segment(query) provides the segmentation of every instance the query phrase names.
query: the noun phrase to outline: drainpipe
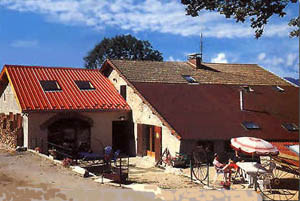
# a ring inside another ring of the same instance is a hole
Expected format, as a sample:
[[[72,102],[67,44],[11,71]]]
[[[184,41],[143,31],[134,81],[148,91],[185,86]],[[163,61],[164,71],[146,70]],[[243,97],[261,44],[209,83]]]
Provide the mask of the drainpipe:
[[[240,90],[240,107],[241,111],[245,110],[243,108],[243,90]]]

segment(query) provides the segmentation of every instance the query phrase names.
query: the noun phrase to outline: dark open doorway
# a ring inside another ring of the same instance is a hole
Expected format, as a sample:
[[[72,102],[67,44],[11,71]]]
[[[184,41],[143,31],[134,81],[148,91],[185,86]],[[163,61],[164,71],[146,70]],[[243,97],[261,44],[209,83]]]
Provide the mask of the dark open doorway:
[[[48,137],[49,149],[51,146],[51,144],[53,144],[64,148],[73,150],[75,152],[85,152],[90,151],[91,142],[90,139],[90,124],[87,122],[83,120],[74,118],[69,118],[71,119],[61,119],[54,122],[48,127]]]
[[[133,123],[129,121],[113,121],[112,143],[112,146],[114,150],[120,149],[121,153],[124,153],[130,156],[134,156],[135,154],[135,146],[133,128]]]

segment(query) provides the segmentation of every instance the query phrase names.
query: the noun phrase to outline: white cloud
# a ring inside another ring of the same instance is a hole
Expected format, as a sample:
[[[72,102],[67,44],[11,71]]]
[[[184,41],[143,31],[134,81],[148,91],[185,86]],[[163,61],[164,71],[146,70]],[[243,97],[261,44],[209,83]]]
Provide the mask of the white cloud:
[[[211,59],[211,62],[214,63],[228,63],[228,61],[227,61],[225,53],[219,53],[216,57]]]
[[[174,59],[174,57],[173,56],[169,56],[167,60],[168,61],[176,61],[177,62],[181,60],[179,59]]]
[[[37,47],[38,45],[38,41],[36,40],[15,40],[17,41],[13,41],[11,44],[11,47],[20,48],[24,48]]]
[[[168,61],[175,61],[175,60],[171,55],[168,59]]]
[[[261,61],[265,59],[266,55],[267,54],[263,52],[258,55],[258,60]]]
[[[297,54],[296,54],[291,53],[287,55],[287,60],[286,65],[288,66],[292,66],[296,60],[297,58]]]
[[[41,14],[52,21],[73,25],[78,24],[90,27],[99,30],[103,29],[108,26],[111,26],[135,32],[148,31],[163,33],[169,33],[184,36],[195,36],[202,32],[207,37],[227,38],[242,37],[254,37],[254,32],[247,23],[243,24],[241,23],[237,24],[234,20],[225,19],[224,16],[214,12],[202,12],[199,17],[186,16],[184,6],[176,0],[165,0],[167,1],[153,0],[138,1],[136,0],[113,0],[109,1],[101,0],[78,0],[74,1],[66,0],[0,0],[0,6],[5,8],[22,12],[32,12]],[[269,24],[265,36],[280,36],[287,35],[288,31],[286,23],[274,25]]]
[[[259,59],[259,65],[260,65],[279,76],[284,77],[292,77],[297,78],[299,75],[299,70],[297,62],[297,54],[293,53],[288,53],[279,57],[277,56],[269,56],[264,53],[262,53],[258,55],[258,59],[261,56],[262,59]]]

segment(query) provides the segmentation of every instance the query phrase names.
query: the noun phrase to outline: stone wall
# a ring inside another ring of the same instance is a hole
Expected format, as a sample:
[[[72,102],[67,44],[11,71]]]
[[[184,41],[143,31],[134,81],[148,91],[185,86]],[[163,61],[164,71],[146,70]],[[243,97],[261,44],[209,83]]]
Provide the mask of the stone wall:
[[[11,112],[7,115],[3,113],[0,114],[0,142],[12,148],[16,148],[18,146],[22,146],[23,144],[23,135],[22,122],[22,118],[21,114],[14,114]]]

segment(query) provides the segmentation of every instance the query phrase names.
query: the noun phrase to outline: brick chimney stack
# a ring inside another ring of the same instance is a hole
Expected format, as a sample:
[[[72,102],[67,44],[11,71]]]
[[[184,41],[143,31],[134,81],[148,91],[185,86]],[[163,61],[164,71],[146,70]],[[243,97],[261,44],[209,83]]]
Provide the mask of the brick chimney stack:
[[[199,69],[202,67],[202,55],[198,53],[194,53],[196,54],[192,54],[188,55],[188,58],[189,62],[190,62],[196,65],[196,68]]]

